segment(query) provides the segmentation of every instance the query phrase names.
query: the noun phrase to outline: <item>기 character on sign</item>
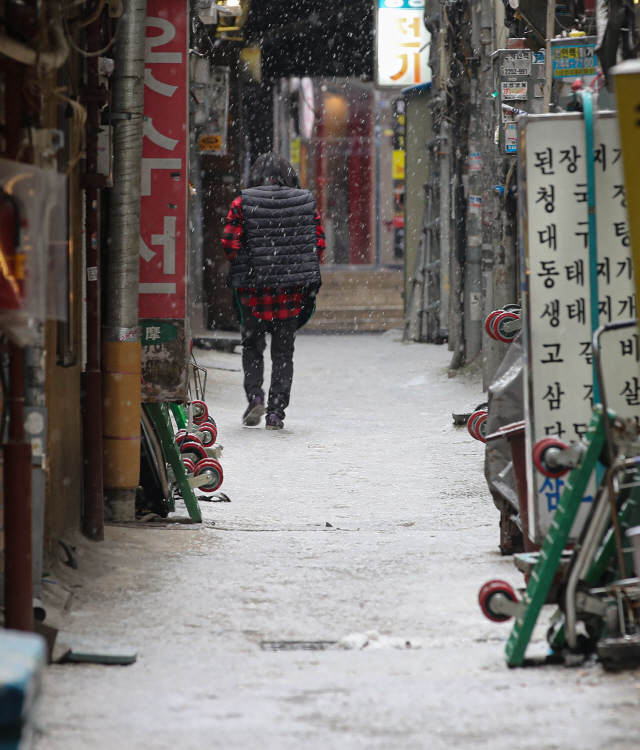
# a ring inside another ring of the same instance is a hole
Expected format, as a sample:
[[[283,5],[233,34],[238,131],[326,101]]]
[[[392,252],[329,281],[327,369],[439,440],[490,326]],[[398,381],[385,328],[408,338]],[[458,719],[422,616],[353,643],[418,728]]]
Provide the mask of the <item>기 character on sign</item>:
[[[266,334],[271,333],[272,374],[267,406],[266,429],[282,429],[286,409],[289,403],[293,374],[293,356],[296,331],[306,323],[314,312],[316,295],[321,285],[320,264],[325,246],[324,232],[312,193],[303,189],[292,165],[274,152],[259,156],[249,174],[248,187],[232,203],[222,241],[227,258],[232,261],[227,284],[234,289],[234,302],[240,320],[243,352],[244,387],[249,404],[242,418],[243,426],[257,426],[265,412],[263,384]]]

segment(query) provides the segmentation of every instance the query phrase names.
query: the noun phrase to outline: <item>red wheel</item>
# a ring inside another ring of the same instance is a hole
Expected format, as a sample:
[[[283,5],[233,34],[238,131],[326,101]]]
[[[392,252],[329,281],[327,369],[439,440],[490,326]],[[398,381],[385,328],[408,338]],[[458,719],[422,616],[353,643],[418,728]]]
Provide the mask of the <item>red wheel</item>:
[[[175,440],[178,445],[179,446],[186,436],[187,435],[187,431],[183,429],[175,433]]]
[[[217,431],[216,427],[208,422],[206,422],[199,426],[198,434],[201,438],[203,445],[206,447],[213,445],[215,443],[217,436]]]
[[[536,469],[545,476],[551,478],[558,478],[563,476],[571,470],[567,467],[562,467],[552,468],[547,465],[545,461],[545,455],[549,449],[554,448],[554,449],[567,450],[568,446],[557,437],[545,437],[536,443],[533,450],[533,462]]]
[[[495,338],[495,337],[491,329],[491,325],[494,318],[502,313],[502,310],[495,310],[490,313],[487,317],[485,323],[485,329],[487,333],[491,338]]]
[[[204,424],[211,424],[212,426],[217,428],[217,425],[215,421],[211,415],[209,414],[206,419]]]
[[[475,421],[474,428],[476,439],[483,443],[486,443],[486,432],[488,413],[487,411],[482,411]]]
[[[200,400],[195,400],[191,402],[193,421],[197,426],[205,422],[208,416],[208,409],[204,401]]]
[[[487,410],[478,410],[473,413],[469,419],[467,423],[468,432],[476,441],[481,439],[479,435],[476,430],[476,425],[478,421],[482,416],[487,414]]]
[[[475,420],[479,417],[479,412],[475,411],[477,412],[472,413],[467,422],[467,427],[468,431],[472,438],[477,439],[474,432],[475,428]]]
[[[223,470],[221,465],[217,460],[210,458],[205,458],[197,463],[195,470],[195,475],[199,476],[207,472],[211,474],[211,479],[209,483],[198,488],[206,492],[213,492],[219,488],[223,482]]]
[[[480,607],[484,615],[489,619],[495,622],[503,622],[512,618],[502,613],[494,612],[491,608],[491,600],[494,595],[498,593],[502,594],[507,598],[514,602],[518,601],[517,595],[509,583],[497,580],[492,580],[483,585],[478,596]]]
[[[496,331],[496,324],[499,319],[505,314],[505,310],[499,310],[496,315],[493,316],[489,325],[489,328],[491,337],[497,340]]]
[[[180,447],[180,451],[182,454],[187,453],[192,453],[196,455],[196,461],[207,458],[207,453],[205,447],[199,442],[191,440],[184,440]]]
[[[510,343],[517,336],[518,331],[509,332],[504,330],[504,324],[519,319],[519,315],[513,312],[502,312],[501,314],[492,320],[492,329],[494,333],[494,338],[499,341],[505,343]]]
[[[202,444],[202,440],[198,433],[193,432],[189,433],[185,430],[183,430],[181,436],[175,440],[180,447],[185,440]]]
[[[190,458],[182,456],[182,461],[185,467],[185,470],[189,473],[193,474],[195,471],[195,464]]]

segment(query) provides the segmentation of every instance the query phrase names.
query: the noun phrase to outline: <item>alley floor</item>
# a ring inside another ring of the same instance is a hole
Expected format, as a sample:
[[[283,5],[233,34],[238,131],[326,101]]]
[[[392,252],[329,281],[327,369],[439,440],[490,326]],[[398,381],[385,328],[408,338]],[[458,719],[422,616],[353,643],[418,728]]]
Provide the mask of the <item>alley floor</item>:
[[[470,373],[449,379],[447,347],[400,344],[396,331],[381,335],[301,336],[297,340],[293,394],[283,433],[240,427],[244,407],[239,354],[200,352],[201,362],[210,367],[207,400],[219,428],[228,504],[203,503],[204,525],[138,529],[107,527],[105,543],[93,544],[75,536],[79,569],[55,568],[73,594],[64,624],[65,636],[135,647],[139,658],[133,666],[53,665],[46,674],[40,750],[427,750],[516,748],[520,750],[640,748],[640,671],[609,675],[598,666],[507,669],[502,655],[510,624],[494,624],[483,618],[477,603],[478,588],[490,578],[504,578],[521,587],[523,578],[498,550],[498,515],[483,480],[483,447],[450,420],[452,411],[470,410],[483,399],[479,378]],[[410,641],[421,648],[267,652],[260,647],[266,641],[332,641],[367,631]],[[543,650],[542,628],[534,646]]]

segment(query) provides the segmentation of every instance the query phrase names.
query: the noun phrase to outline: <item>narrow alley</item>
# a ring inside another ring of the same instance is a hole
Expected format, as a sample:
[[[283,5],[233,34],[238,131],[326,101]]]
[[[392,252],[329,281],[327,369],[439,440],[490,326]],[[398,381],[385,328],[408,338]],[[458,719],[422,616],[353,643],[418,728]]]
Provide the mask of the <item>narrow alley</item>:
[[[239,417],[244,407],[239,354],[197,351],[199,362],[209,367],[208,403],[219,425],[230,504],[202,502],[204,525],[143,528],[107,527],[103,545],[76,536],[77,572],[59,564],[55,574],[75,593],[59,641],[71,636],[136,649],[138,661],[130,666],[54,665],[46,672],[40,750],[150,750],[206,748],[257,750],[427,750],[518,746],[519,750],[631,748],[640,744],[638,673],[608,674],[591,662],[576,668],[506,669],[502,650],[510,625],[490,623],[476,603],[480,581],[503,577],[520,586],[520,575],[498,548],[498,513],[483,481],[483,446],[451,423],[452,406],[471,410],[482,398],[480,373],[462,371],[450,379],[446,346],[402,344],[398,330],[374,335],[301,335],[296,341],[296,378],[285,430],[243,429]],[[346,640],[349,649],[265,651],[265,641],[334,641],[371,631],[380,635]],[[531,650],[546,653],[544,616]],[[396,643],[410,641],[411,648],[375,648]]]
[[[0,0],[0,750],[502,750],[640,750],[640,0],[49,0]]]

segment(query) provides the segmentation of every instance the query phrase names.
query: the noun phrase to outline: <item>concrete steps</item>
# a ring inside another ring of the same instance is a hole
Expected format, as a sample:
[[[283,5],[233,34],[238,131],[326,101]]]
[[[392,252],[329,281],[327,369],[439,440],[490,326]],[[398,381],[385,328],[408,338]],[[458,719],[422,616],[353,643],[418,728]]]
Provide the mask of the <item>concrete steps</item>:
[[[403,326],[403,301],[402,297],[403,279],[403,270],[350,267],[322,268],[323,285],[319,293],[315,315],[305,328],[309,330],[350,332],[362,331],[382,331]]]

